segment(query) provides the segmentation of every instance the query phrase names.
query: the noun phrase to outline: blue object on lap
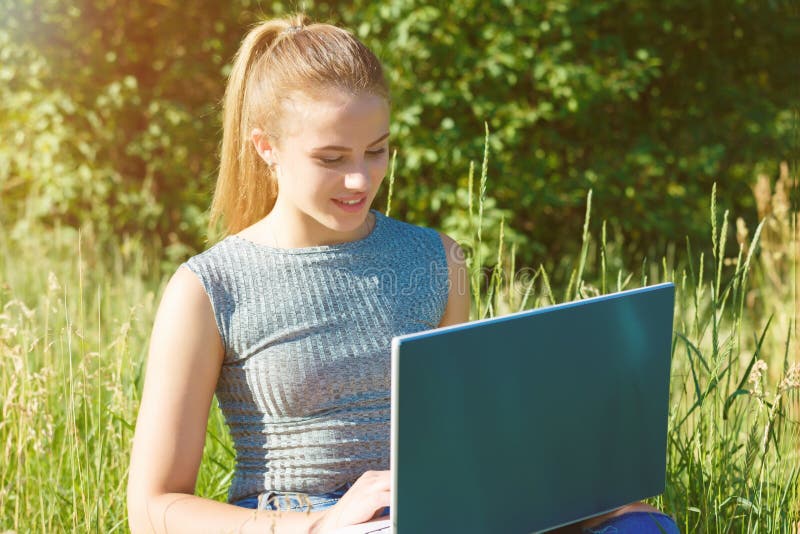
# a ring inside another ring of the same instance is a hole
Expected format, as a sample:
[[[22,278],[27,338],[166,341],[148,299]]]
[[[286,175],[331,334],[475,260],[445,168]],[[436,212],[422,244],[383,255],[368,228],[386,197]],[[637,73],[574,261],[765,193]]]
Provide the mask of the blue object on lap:
[[[598,525],[588,528],[582,529],[584,534],[680,534],[680,531],[672,518],[662,513],[658,513],[638,511],[636,512],[629,512],[619,516],[610,519]]]

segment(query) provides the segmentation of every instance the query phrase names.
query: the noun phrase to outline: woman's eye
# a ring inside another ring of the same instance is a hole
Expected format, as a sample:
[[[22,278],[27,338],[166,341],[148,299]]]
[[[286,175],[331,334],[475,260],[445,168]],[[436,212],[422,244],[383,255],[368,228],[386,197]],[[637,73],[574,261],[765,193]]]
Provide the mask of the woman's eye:
[[[333,157],[325,157],[317,156],[316,159],[320,162],[324,164],[334,164],[339,162],[343,160],[343,156]],[[369,156],[379,156],[387,151],[386,147],[378,149],[365,152]]]

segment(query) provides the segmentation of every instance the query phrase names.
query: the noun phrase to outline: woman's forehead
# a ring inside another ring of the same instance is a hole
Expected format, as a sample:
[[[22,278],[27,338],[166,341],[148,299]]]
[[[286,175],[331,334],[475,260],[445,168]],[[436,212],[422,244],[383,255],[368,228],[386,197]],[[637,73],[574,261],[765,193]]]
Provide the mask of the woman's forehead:
[[[389,127],[389,106],[384,98],[372,94],[348,95],[334,90],[330,94],[317,98],[293,98],[288,102],[283,121],[285,140],[301,144],[309,148],[330,145],[353,146],[369,144],[386,133]]]

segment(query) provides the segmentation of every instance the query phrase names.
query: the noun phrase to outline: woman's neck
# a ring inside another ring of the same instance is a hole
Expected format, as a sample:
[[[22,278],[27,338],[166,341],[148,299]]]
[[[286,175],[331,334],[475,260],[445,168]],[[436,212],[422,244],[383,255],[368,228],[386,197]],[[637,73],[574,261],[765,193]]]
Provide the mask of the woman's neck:
[[[276,248],[286,249],[333,245],[359,240],[364,238],[370,234],[375,224],[375,215],[369,212],[363,222],[354,229],[349,231],[340,231],[329,227],[310,216],[298,210],[291,210],[281,209],[277,205],[269,214],[253,225],[241,231],[239,235],[255,242]]]

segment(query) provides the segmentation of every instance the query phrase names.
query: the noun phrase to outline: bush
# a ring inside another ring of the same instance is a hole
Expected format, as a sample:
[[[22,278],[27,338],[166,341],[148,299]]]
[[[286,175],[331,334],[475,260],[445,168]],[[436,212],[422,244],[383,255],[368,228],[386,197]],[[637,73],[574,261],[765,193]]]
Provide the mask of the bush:
[[[793,50],[800,49],[800,27],[797,8],[778,2],[719,2],[576,1],[527,2],[463,0],[433,4],[411,0],[378,3],[358,0],[341,17],[385,59],[393,86],[395,134],[400,150],[400,183],[409,186],[397,197],[412,218],[440,222],[454,201],[458,183],[465,184],[469,160],[481,158],[485,120],[489,124],[492,155],[489,166],[489,190],[500,206],[514,211],[513,225],[531,242],[545,246],[526,250],[548,251],[556,257],[580,235],[585,191],[592,187],[601,217],[618,226],[639,252],[648,252],[649,245],[681,240],[687,233],[696,242],[704,238],[706,211],[702,208],[714,181],[724,183],[725,197],[719,199],[754,223],[756,216],[748,186],[760,165],[777,179],[779,158],[789,158],[797,147],[791,110],[796,108],[796,81]]]
[[[408,220],[440,227],[457,235],[466,234],[463,196],[471,160],[481,164],[486,122],[490,128],[486,220],[507,219],[508,237],[517,244],[521,263],[570,254],[581,225],[585,191],[593,189],[600,214],[632,246],[632,261],[643,252],[658,256],[664,243],[683,239],[702,240],[705,214],[702,204],[715,180],[725,184],[720,203],[742,214],[750,227],[757,217],[748,185],[758,171],[777,178],[779,161],[791,159],[796,127],[794,51],[800,48],[797,8],[787,2],[728,2],[723,9],[712,0],[651,2],[613,0],[529,2],[459,0],[447,3],[349,0],[332,5],[309,2],[306,10],[317,20],[330,18],[352,29],[383,58],[393,89],[393,144],[398,150],[397,191],[392,212]],[[220,106],[227,66],[250,22],[285,11],[285,4],[243,0],[230,2],[126,3],[100,1],[0,0],[0,78],[0,126],[7,140],[0,147],[0,195],[4,220],[35,219],[94,226],[99,235],[137,234],[176,257],[204,246],[206,212],[216,173]]]

